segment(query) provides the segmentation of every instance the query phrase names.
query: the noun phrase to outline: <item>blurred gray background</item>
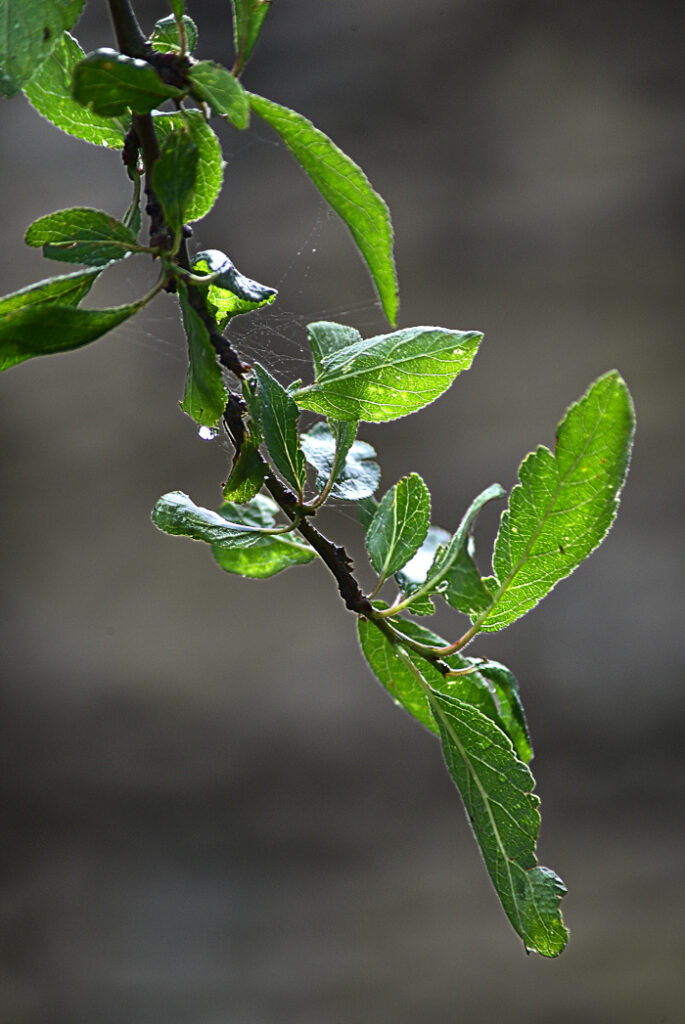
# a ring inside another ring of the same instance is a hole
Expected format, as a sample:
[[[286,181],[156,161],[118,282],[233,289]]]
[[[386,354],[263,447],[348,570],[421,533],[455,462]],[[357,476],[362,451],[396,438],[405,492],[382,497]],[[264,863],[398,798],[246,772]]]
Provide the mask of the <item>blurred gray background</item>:
[[[526,956],[498,906],[435,741],[389,702],[366,668],[332,580],[317,566],[291,570],[266,583],[221,574],[204,547],[156,533],[148,514],[159,494],[177,488],[216,505],[230,452],[203,440],[177,407],[184,379],[184,346],[171,297],[162,297],[135,321],[81,352],[25,363],[0,380],[2,438],[3,849],[1,1021],[10,1024],[357,1024],[470,1022],[672,1024],[683,1019],[683,828],[682,459],[685,10],[678,2],[459,0],[451,3],[275,1],[244,83],[308,116],[362,165],[393,211],[402,297],[401,323],[484,329],[486,339],[473,369],[420,417],[362,431],[380,452],[386,488],[411,469],[420,472],[433,492],[434,522],[452,528],[473,496],[495,479],[511,487],[520,458],[539,442],[551,443],[562,412],[597,375],[616,365],[633,390],[640,427],[619,522],[599,552],[528,618],[472,648],[507,662],[519,677],[538,756],[534,764],[544,814],[539,857],[565,878],[571,944],[556,962]],[[244,272],[281,289],[277,307],[235,328],[244,353],[274,365],[283,382],[309,373],[303,325],[311,319],[339,319],[372,334],[385,330],[371,286],[350,239],[264,124],[243,135],[218,127],[227,148],[225,190],[212,215],[196,229],[194,245],[226,249]],[[54,208],[89,204],[121,214],[129,189],[117,155],[62,136],[18,99],[2,103],[2,293],[61,270],[22,244],[26,224]],[[188,3],[200,26],[200,56],[232,61],[227,2]],[[111,304],[142,292],[153,268],[129,260],[96,288],[93,301]],[[104,4],[92,2],[76,31],[87,50],[113,42]],[[343,508],[326,515],[325,528],[348,545],[368,581],[354,516]],[[494,535],[498,512],[487,510],[478,534],[482,554]],[[136,4],[148,30],[166,4]],[[452,638],[461,624],[444,616],[436,624]]]

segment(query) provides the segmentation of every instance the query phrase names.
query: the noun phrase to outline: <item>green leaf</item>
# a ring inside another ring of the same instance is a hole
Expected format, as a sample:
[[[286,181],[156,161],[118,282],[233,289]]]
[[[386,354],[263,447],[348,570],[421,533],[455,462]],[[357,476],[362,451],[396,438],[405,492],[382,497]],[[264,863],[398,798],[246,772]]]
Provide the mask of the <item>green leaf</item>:
[[[561,918],[559,904],[567,889],[561,880],[552,870],[536,865],[536,845],[540,824],[539,799],[533,792],[535,783],[528,767],[516,757],[510,740],[489,718],[456,697],[436,693],[430,698],[439,728],[444,756],[449,771],[463,799],[467,813],[493,883],[508,917],[529,950],[551,958],[562,952],[568,940],[568,933]]]
[[[184,397],[180,407],[200,425],[211,427],[216,426],[224,412],[228,398],[228,393],[223,381],[222,372],[206,326],[199,315],[190,304],[186,287],[179,282],[178,291],[184,327],[188,340],[189,364]]]
[[[415,554],[403,568],[394,575],[401,593],[406,597],[411,595],[417,591],[425,581],[435,558],[436,553],[440,547],[444,547],[450,541],[450,534],[440,527],[430,526],[424,541]],[[428,594],[419,595],[407,606],[407,610],[416,615],[431,615],[435,613],[435,608],[432,600]]]
[[[364,340],[354,341],[323,355],[315,384],[299,388],[295,395],[299,406],[333,418],[384,422],[410,414],[432,402],[440,396],[460,373],[470,367],[482,337],[480,333],[453,331],[430,327],[415,327]],[[318,329],[321,325],[309,325],[310,336],[313,328]]]
[[[415,675],[398,655],[397,649],[373,623],[365,619],[360,619],[358,625],[360,644],[364,655],[373,672],[395,701],[433,733],[439,736],[439,730],[431,709],[430,702]],[[478,671],[447,681],[431,663],[407,648],[407,655],[433,690],[454,695],[479,710],[490,718],[502,729],[503,723],[497,705],[486,681]],[[401,635],[429,647],[446,647],[446,641],[418,623],[403,619],[392,624]],[[468,669],[470,662],[456,654],[443,659],[453,669]],[[380,601],[375,607],[386,607]]]
[[[192,269],[195,274],[219,274],[209,287],[207,295],[208,301],[213,308],[216,321],[222,331],[232,316],[250,312],[273,302],[277,294],[276,290],[246,277],[240,273],[226,254],[218,250],[201,251],[192,260]]]
[[[223,489],[223,495],[226,500],[239,504],[243,504],[251,500],[260,490],[264,482],[268,467],[259,453],[259,438],[250,437],[244,440],[239,454],[234,464],[229,478]]]
[[[50,278],[26,287],[16,292],[0,298],[0,317],[11,311],[48,303],[70,306],[76,306],[89,291],[93,283],[100,273],[100,269],[92,269],[85,271],[79,271],[69,274]]]
[[[58,211],[44,216],[33,222],[26,231],[25,240],[29,246],[42,247],[44,256],[65,262],[82,263],[102,268],[111,261],[121,259],[137,248],[137,240],[131,230],[106,212],[89,208],[73,208]]]
[[[324,361],[334,355],[338,350],[347,348],[363,341],[362,336],[355,328],[331,322],[323,322],[311,323],[307,326],[308,340],[310,344],[315,370],[317,377],[321,374],[324,366]]]
[[[305,458],[317,471],[316,487],[321,492],[332,474],[335,481],[330,491],[330,497],[351,501],[358,501],[373,494],[377,488],[380,480],[380,468],[375,461],[376,453],[372,446],[363,441],[355,440],[356,425],[350,421],[333,421],[330,426],[322,422],[315,424],[309,432],[300,436],[300,442]]]
[[[315,550],[292,532],[262,537],[248,549],[230,549],[213,546],[212,552],[217,562],[225,571],[251,578],[267,578],[291,566],[309,563],[315,556]],[[241,508],[229,501],[219,509],[219,514],[233,521],[264,528],[273,527],[278,506],[267,496],[259,495]]]
[[[249,126],[250,114],[250,103],[247,95],[237,78],[221,65],[211,61],[201,61],[193,65],[188,75],[191,85],[191,92],[198,100],[206,102],[217,116],[225,116],[238,129],[245,129]]]
[[[186,110],[182,113],[166,114],[153,114],[153,120],[160,143],[171,133],[177,131],[187,132],[192,142],[198,147],[199,153],[198,173],[193,196],[186,214],[187,222],[199,220],[210,211],[220,191],[223,177],[223,158],[220,144],[216,135],[206,122],[200,110]]]
[[[582,398],[570,408],[558,428],[555,453],[542,446],[526,457],[519,470],[520,483],[511,492],[508,508],[503,513],[495,545],[493,564],[496,579],[485,581],[492,594],[490,606],[473,620],[483,632],[502,629],[530,610],[562,579],[569,575],[602,541],[615,518],[619,497],[627,472],[634,429],[634,411],[627,387],[615,370],[596,381]]]
[[[38,70],[51,53],[64,30],[69,29],[77,22],[86,0],[62,0],[58,4],[51,0],[2,0],[0,7],[0,92],[8,97],[15,95]]]
[[[64,32],[50,55],[23,88],[24,93],[31,104],[40,114],[61,130],[92,144],[121,149],[126,134],[130,126],[130,117],[125,115],[118,119],[102,117],[83,107],[72,98],[71,91],[73,68],[86,56],[77,41],[68,32]]]
[[[500,484],[493,484],[478,495],[471,504],[463,517],[457,530],[445,547],[439,550],[423,581],[414,592],[415,597],[440,592],[461,558],[470,532],[477,517],[482,509],[488,502],[502,497],[506,494]]]
[[[172,14],[157,21],[150,36],[149,41],[155,50],[164,53],[180,53],[182,48],[179,36],[176,17]],[[191,17],[183,14],[182,19],[185,30],[187,46],[187,52],[192,53],[197,46],[198,34],[197,26]]]
[[[153,67],[143,60],[126,56],[110,48],[101,48],[88,55],[75,66],[73,74],[72,95],[76,101],[96,114],[113,117],[127,113],[129,109],[138,114],[146,114],[166,100],[173,98],[180,99],[186,94],[181,90],[163,82]]]
[[[498,705],[500,723],[511,740],[519,758],[526,763],[530,762],[533,756],[533,751],[523,708],[520,698],[518,683],[512,672],[502,664],[489,660],[484,663],[479,659],[470,659],[465,659],[477,667],[479,675],[487,680],[493,687]]]
[[[482,581],[480,574],[468,550],[470,538],[466,537],[458,551],[451,567],[444,579],[444,586],[440,592],[448,604],[467,615],[475,616],[490,606],[492,598],[490,592]],[[436,563],[436,569],[440,569],[440,559]]]
[[[134,314],[141,307],[141,303],[103,309],[82,309],[50,302],[13,309],[0,317],[0,371],[33,357],[76,349],[100,337]]]
[[[370,496],[357,501],[357,512],[360,523],[365,534],[366,534],[378,508],[379,502],[374,497]]]
[[[384,495],[366,534],[366,544],[372,565],[382,581],[406,564],[415,554],[426,538],[430,521],[430,495],[424,482],[418,474],[412,473],[402,479]]]
[[[261,427],[266,445],[276,466],[286,481],[292,485],[298,494],[302,493],[306,480],[305,460],[299,444],[297,429],[299,411],[294,401],[284,388],[260,364],[256,363],[254,369],[258,384],[261,410]]]
[[[175,16],[175,17],[180,18],[183,16],[185,8],[185,4],[184,0],[168,0],[169,5]]]
[[[271,5],[271,0],[231,0],[233,15],[233,32],[237,71],[241,70],[249,58],[259,36],[263,22]]]
[[[256,525],[252,522],[238,521],[229,521],[225,516],[197,505],[183,492],[175,491],[164,495],[156,502],[152,515],[153,522],[161,530],[169,534],[184,536],[210,544],[215,548],[228,550],[249,547],[257,544],[264,536],[264,523]]]
[[[393,254],[393,232],[388,209],[382,198],[373,190],[364,172],[324,134],[305,118],[291,110],[250,92],[249,97],[252,109],[275,129],[302,168],[307,173],[323,196],[347,225],[367,265],[378,292],[386,316],[393,326],[396,321],[398,306],[398,286]]]
[[[171,230],[178,235],[182,231],[188,209],[191,203],[197,178],[199,151],[188,135],[182,132],[174,132],[163,141],[158,159],[154,162],[151,172],[151,181],[152,187],[162,207],[166,222]]]

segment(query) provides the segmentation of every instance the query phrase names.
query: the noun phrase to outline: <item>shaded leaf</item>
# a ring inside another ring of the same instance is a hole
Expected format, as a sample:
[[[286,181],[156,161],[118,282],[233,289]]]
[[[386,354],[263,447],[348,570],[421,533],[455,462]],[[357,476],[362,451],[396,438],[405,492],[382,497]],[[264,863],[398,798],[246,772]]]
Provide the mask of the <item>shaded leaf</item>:
[[[451,567],[444,579],[444,585],[440,591],[442,597],[453,607],[467,615],[474,616],[490,606],[492,598],[490,592],[481,580],[481,576],[468,550],[468,538],[466,538],[458,551]],[[440,568],[439,558],[436,563],[436,569]]]
[[[223,158],[220,144],[216,135],[207,123],[199,110],[186,110],[182,113],[166,114],[153,114],[153,120],[160,143],[171,133],[177,131],[186,132],[199,151],[199,158],[196,183],[193,196],[186,213],[186,221],[191,222],[202,218],[210,211],[220,191],[223,177]]]
[[[366,533],[366,546],[373,566],[382,581],[406,564],[415,554],[426,538],[430,521],[430,495],[424,482],[418,474],[412,473],[402,479],[384,495]]]
[[[331,322],[324,321],[307,325],[308,340],[310,344],[315,369],[317,377],[322,373],[324,361],[340,349],[343,349],[362,341],[361,335],[355,328]]]
[[[164,52],[181,53],[181,48],[176,17],[172,14],[157,21],[150,36],[149,41],[156,51]],[[182,19],[185,30],[188,53],[192,53],[196,48],[198,39],[198,29],[192,18],[187,15],[182,15]]]
[[[286,481],[294,487],[298,494],[302,493],[306,481],[305,460],[299,445],[297,426],[299,411],[293,399],[274,377],[262,366],[256,362],[254,369],[259,388],[261,415],[261,426],[265,443],[276,466]]]
[[[72,83],[72,96],[76,101],[97,114],[111,117],[128,113],[129,108],[140,115],[148,113],[167,99],[184,97],[183,91],[162,81],[153,67],[144,60],[123,55],[110,48],[101,48],[88,55],[74,67]]]
[[[209,287],[206,298],[213,308],[217,323],[222,330],[234,315],[250,312],[273,302],[277,294],[276,290],[244,276],[234,265],[225,253],[214,249],[201,251],[192,260],[192,269],[195,274],[215,274],[219,275]]]
[[[86,56],[75,38],[65,31],[49,56],[22,90],[31,104],[40,114],[61,130],[92,144],[118,149],[122,147],[126,133],[130,127],[130,116],[126,114],[117,119],[99,116],[75,101],[71,95],[73,68]]]
[[[182,313],[184,328],[188,339],[189,363],[184,396],[180,407],[200,425],[211,427],[216,426],[224,412],[228,398],[228,393],[223,381],[222,372],[206,326],[199,315],[190,304],[185,286],[179,283],[178,292]]]
[[[181,232],[193,197],[198,169],[199,149],[185,132],[174,132],[162,142],[159,157],[152,166],[151,175],[152,188],[163,209],[165,220],[171,230],[177,234]]]
[[[104,309],[82,309],[48,302],[7,311],[0,318],[0,371],[33,357],[76,349],[100,337],[131,316],[141,307],[139,303]]]
[[[293,532],[274,535],[264,535],[250,548],[231,549],[213,546],[212,552],[217,562],[225,571],[251,578],[267,578],[291,566],[309,563],[315,556],[315,550]],[[266,495],[258,495],[246,505],[240,506],[228,502],[219,509],[219,514],[230,520],[258,527],[269,528],[274,526],[278,506]]]
[[[380,466],[374,461],[376,453],[372,446],[363,441],[355,440],[356,425],[350,421],[334,421],[331,425],[321,422],[315,424],[309,432],[301,435],[300,442],[305,458],[317,471],[316,487],[320,492],[333,474],[335,481],[330,491],[330,497],[351,501],[358,501],[373,494],[378,486],[380,478]]]
[[[357,514],[364,533],[366,533],[373,519],[378,508],[379,503],[374,497],[370,496],[357,501]]]
[[[490,682],[494,690],[498,705],[500,722],[513,744],[519,758],[526,763],[530,762],[533,756],[533,751],[524,710],[520,699],[518,683],[512,672],[502,664],[489,660],[483,664],[479,659],[465,659],[478,667],[479,674]]]
[[[250,105],[248,97],[240,82],[223,65],[210,61],[201,61],[193,65],[188,75],[191,85],[191,93],[198,99],[207,103],[216,115],[226,117],[237,129],[247,129],[250,118]]]
[[[233,33],[237,71],[241,70],[249,58],[259,36],[263,22],[271,6],[271,0],[231,0],[233,16]]]
[[[73,208],[58,211],[44,216],[33,222],[26,231],[25,240],[28,245],[35,247],[42,246],[45,257],[66,262],[82,263],[102,268],[111,261],[121,259],[137,247],[137,240],[131,230],[115,218],[103,211],[87,208]]]
[[[76,306],[87,293],[100,272],[98,268],[50,278],[28,286],[16,292],[0,298],[0,317],[11,311],[45,303],[50,303],[68,306]]]
[[[429,327],[415,327],[365,340],[360,340],[328,352],[322,359],[315,383],[298,389],[294,397],[300,406],[333,418],[384,422],[412,413],[437,399],[461,372],[469,368],[483,335],[475,332],[461,332]]]
[[[299,114],[262,97],[249,93],[252,109],[275,129],[302,168],[307,173],[323,196],[347,225],[367,265],[378,292],[385,314],[391,324],[395,325],[398,309],[398,286],[393,254],[393,233],[388,208],[379,194],[374,191],[363,171],[326,136],[308,120]]]
[[[0,93],[9,96],[14,96],[38,70],[47,59],[58,42],[64,30],[70,29],[77,22],[86,0],[61,0],[60,4],[51,0],[2,0],[0,11]]]
[[[259,440],[249,436],[243,443],[238,457],[234,464],[231,474],[223,489],[223,495],[226,500],[239,504],[243,504],[251,500],[260,490],[263,484],[268,467],[259,453]]]
[[[440,527],[430,526],[424,541],[412,559],[395,574],[395,578],[401,593],[406,597],[416,593],[426,579],[429,571],[434,561],[438,548],[447,544],[451,535]],[[406,608],[413,614],[422,616],[434,614],[435,608],[432,599],[427,593],[418,595]]]
[[[627,472],[634,429],[634,411],[627,387],[617,372],[613,371],[597,380],[580,400],[569,409],[558,429],[555,453],[542,446],[526,457],[519,470],[520,483],[511,492],[508,508],[503,513],[495,545],[493,564],[496,579],[484,581],[492,593],[491,605],[474,620],[482,631],[493,631],[503,628],[530,610],[562,579],[570,574],[602,541],[615,518],[619,497]]]

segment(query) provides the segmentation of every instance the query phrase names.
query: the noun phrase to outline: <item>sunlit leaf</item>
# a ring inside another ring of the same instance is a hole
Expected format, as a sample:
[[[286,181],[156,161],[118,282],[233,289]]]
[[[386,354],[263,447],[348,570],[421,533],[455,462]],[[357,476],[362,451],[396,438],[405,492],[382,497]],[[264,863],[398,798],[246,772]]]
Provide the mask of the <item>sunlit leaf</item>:
[[[58,211],[44,216],[33,222],[26,231],[25,240],[29,246],[42,247],[44,256],[60,261],[86,264],[100,268],[113,260],[121,259],[137,248],[137,239],[130,229],[106,212],[89,208],[73,208]]]
[[[138,114],[148,113],[167,99],[184,97],[183,91],[164,82],[150,64],[137,58],[129,57],[109,48],[101,48],[88,55],[76,65],[73,73],[72,96],[76,101],[97,114],[111,117],[125,114],[129,109]]]
[[[70,29],[77,22],[86,0],[61,0],[57,3],[52,0],[2,0],[0,11],[0,93],[9,96],[15,95],[40,68],[58,42],[64,30]]]
[[[250,117],[250,105],[248,97],[240,82],[223,65],[210,61],[201,61],[193,65],[188,75],[191,85],[191,91],[196,98],[207,103],[217,116],[225,116],[238,129],[248,128]]]
[[[160,142],[172,132],[179,131],[187,132],[192,142],[198,147],[199,157],[196,183],[193,196],[186,213],[186,222],[192,222],[202,218],[210,211],[221,189],[224,163],[220,144],[216,135],[207,123],[199,110],[186,110],[182,113],[164,114],[153,114],[153,120]]]

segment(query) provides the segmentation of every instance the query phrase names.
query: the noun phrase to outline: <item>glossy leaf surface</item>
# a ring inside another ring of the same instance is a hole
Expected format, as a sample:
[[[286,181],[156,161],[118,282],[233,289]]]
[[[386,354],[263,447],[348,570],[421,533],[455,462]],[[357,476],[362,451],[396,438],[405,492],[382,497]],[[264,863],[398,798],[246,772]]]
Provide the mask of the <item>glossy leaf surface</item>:
[[[380,467],[375,461],[376,453],[371,445],[363,441],[355,440],[356,424],[349,421],[334,421],[332,430],[328,424],[321,422],[314,425],[310,431],[300,437],[301,446],[306,459],[317,471],[317,489],[321,491],[333,473],[335,482],[330,491],[330,497],[351,501],[358,501],[373,494],[377,488],[380,480]]]
[[[83,309],[47,302],[9,311],[0,317],[0,371],[33,357],[76,349],[100,337],[134,314],[140,307],[140,303],[104,309]]]
[[[192,261],[192,269],[195,274],[214,274],[218,275],[208,289],[207,298],[213,310],[218,325],[223,329],[231,318],[236,315],[250,312],[273,302],[278,294],[275,289],[248,278],[237,269],[226,254],[218,250],[205,250],[197,254]]]
[[[179,285],[179,301],[181,306],[184,328],[188,339],[189,365],[181,408],[200,425],[212,427],[216,426],[223,414],[228,397],[228,393],[223,381],[222,372],[206,326],[199,315],[189,303],[186,287]]]
[[[46,257],[65,262],[81,263],[102,268],[111,261],[121,259],[137,247],[137,240],[132,231],[115,218],[103,211],[87,208],[73,208],[54,212],[42,217],[32,223],[26,231],[25,240],[28,245],[35,247],[43,246],[43,253]]]
[[[196,98],[207,103],[216,115],[226,117],[237,128],[242,130],[248,127],[250,118],[250,105],[248,97],[239,80],[220,64],[210,61],[200,61],[191,68],[188,77],[192,84],[191,91]]]
[[[493,566],[496,578],[485,581],[493,596],[490,607],[475,619],[482,630],[493,631],[505,627],[535,606],[559,581],[570,574],[601,542],[615,518],[620,493],[627,472],[634,429],[634,413],[629,393],[619,374],[614,371],[597,380],[582,398],[570,408],[558,429],[555,452],[542,446],[526,457],[519,470],[520,483],[511,492],[508,509],[503,513],[495,545]]]
[[[517,758],[509,738],[484,714],[456,697],[437,692],[431,696],[432,708],[440,733],[445,762],[464,802],[470,822],[492,880],[509,920],[524,942],[526,948],[551,958],[562,952],[568,940],[568,933],[562,921],[559,904],[566,891],[564,884],[554,872],[536,863],[536,846],[540,824],[539,799],[533,792],[535,783],[528,766]]]
[[[217,562],[225,571],[251,578],[268,578],[289,567],[309,563],[315,556],[315,551],[293,532],[274,535],[264,535],[250,548],[231,549],[213,546],[212,552]],[[279,507],[266,495],[259,495],[242,507],[229,502],[219,509],[219,514],[230,520],[259,528],[272,528],[275,524],[275,516]]]
[[[182,50],[175,15],[169,15],[157,21],[150,36],[150,42],[156,51],[165,53],[169,52],[178,53]],[[196,49],[198,38],[198,29],[192,18],[183,14],[182,19],[186,36],[187,52],[191,53]]]
[[[312,355],[315,371],[318,378],[324,367],[324,361],[332,356],[339,350],[363,342],[361,334],[355,328],[345,325],[323,321],[307,325],[307,333]]]
[[[197,505],[183,492],[175,491],[164,495],[156,502],[152,515],[153,522],[161,530],[172,535],[183,536],[210,544],[218,548],[234,549],[253,546],[263,537],[264,526],[240,521],[230,521],[219,513]]]
[[[415,327],[364,340],[354,341],[324,355],[314,384],[299,388],[294,397],[300,406],[333,418],[384,422],[407,415],[434,401],[448,388],[459,374],[470,367],[482,337],[480,333],[452,331],[429,327]]]
[[[297,426],[299,411],[293,399],[277,380],[257,362],[253,368],[258,383],[261,414],[261,424],[264,440],[275,465],[288,483],[295,488],[296,492],[301,493],[306,482],[305,459],[300,447]]]
[[[398,286],[393,254],[393,233],[388,208],[378,193],[374,191],[364,172],[323,133],[304,117],[287,108],[254,94],[248,94],[253,110],[275,129],[302,168],[307,173],[323,196],[347,225],[367,265],[378,292],[385,314],[391,324],[395,325],[398,309]]]
[[[28,286],[16,292],[0,298],[0,317],[11,311],[41,304],[50,303],[68,306],[76,306],[88,292],[100,272],[97,268],[84,271],[78,271],[70,274],[53,277]]]
[[[249,436],[243,443],[238,457],[233,466],[231,474],[223,489],[224,499],[239,504],[243,504],[251,500],[260,490],[263,484],[268,467],[259,453],[259,440]]]
[[[166,100],[173,98],[180,99],[184,95],[183,91],[162,81],[152,66],[145,61],[123,55],[109,48],[102,48],[88,55],[76,65],[73,73],[72,96],[76,101],[96,114],[113,117],[128,113],[129,109],[138,114],[146,114]]]
[[[525,715],[520,697],[518,683],[514,675],[506,666],[491,660],[483,663],[478,659],[470,659],[466,661],[478,666],[478,673],[489,682],[494,690],[498,705],[500,722],[513,744],[519,758],[526,763],[530,762],[533,756],[533,751]]]
[[[0,92],[6,96],[14,96],[38,70],[49,56],[64,30],[70,29],[78,19],[84,6],[85,0],[62,0],[58,4],[52,0],[3,0],[0,9]]]
[[[125,135],[130,127],[130,116],[126,114],[116,118],[101,117],[76,102],[72,96],[72,76],[75,66],[85,57],[85,53],[71,34],[65,31],[49,56],[24,87],[23,91],[32,106],[44,117],[57,127],[69,134],[92,144],[119,149],[123,146]]]
[[[430,522],[430,495],[424,482],[418,474],[412,473],[402,479],[384,495],[366,534],[366,544],[372,565],[382,581],[396,572],[412,558],[425,540]]]
[[[171,132],[178,131],[187,132],[192,142],[198,147],[199,155],[198,167],[194,193],[186,214],[187,222],[195,221],[205,216],[211,209],[220,191],[223,178],[223,158],[220,144],[216,135],[207,123],[199,110],[188,110],[183,113],[165,114],[153,114],[154,126],[161,143]]]
[[[152,166],[151,175],[152,188],[162,207],[167,225],[176,233],[181,233],[194,193],[198,170],[199,149],[192,141],[189,135],[183,132],[174,132],[165,139],[160,148],[160,156]]]

